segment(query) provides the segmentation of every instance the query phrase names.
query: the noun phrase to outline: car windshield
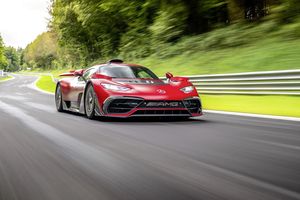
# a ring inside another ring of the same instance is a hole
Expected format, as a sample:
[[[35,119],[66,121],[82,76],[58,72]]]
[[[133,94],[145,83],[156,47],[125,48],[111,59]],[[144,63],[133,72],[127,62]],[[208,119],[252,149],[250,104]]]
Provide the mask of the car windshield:
[[[152,79],[158,79],[158,77],[150,70],[144,67],[136,67],[124,66],[110,65],[108,66],[104,66],[99,68],[99,72],[104,75],[109,76],[115,78],[128,78],[133,79],[137,78]]]

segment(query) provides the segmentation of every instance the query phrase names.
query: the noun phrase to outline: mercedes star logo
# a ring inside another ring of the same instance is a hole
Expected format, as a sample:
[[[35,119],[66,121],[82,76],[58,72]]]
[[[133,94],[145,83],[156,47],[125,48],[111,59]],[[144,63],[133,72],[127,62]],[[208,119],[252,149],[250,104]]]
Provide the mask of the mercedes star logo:
[[[164,90],[158,89],[157,92],[161,94],[166,94],[166,91]]]

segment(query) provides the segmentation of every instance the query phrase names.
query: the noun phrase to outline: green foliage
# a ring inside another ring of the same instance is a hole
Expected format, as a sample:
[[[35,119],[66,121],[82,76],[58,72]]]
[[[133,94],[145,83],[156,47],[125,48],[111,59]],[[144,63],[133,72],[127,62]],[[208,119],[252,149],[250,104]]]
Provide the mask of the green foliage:
[[[51,32],[45,32],[37,37],[32,43],[28,45],[24,51],[24,63],[25,61],[27,67],[34,68],[38,68],[47,69],[56,68],[55,61],[57,58],[57,38],[55,33]]]
[[[187,25],[186,22],[188,15],[187,8],[184,3],[183,3],[178,0],[179,1],[175,1],[173,5],[166,4],[168,3],[163,4],[162,9],[160,9],[154,23],[150,28],[153,38],[156,42],[173,42],[177,40],[182,36],[184,31],[185,31]],[[177,17],[180,16],[180,18]]]
[[[270,5],[274,5],[269,12],[273,14],[263,19],[264,15],[257,15],[251,20],[245,20],[246,11],[257,7],[261,9],[262,1],[252,0],[141,0],[137,1],[117,0],[52,0],[52,5],[50,11],[52,18],[49,24],[50,31],[41,35],[31,44],[25,50],[20,59],[24,67],[45,69],[56,68],[83,68],[96,63],[105,61],[113,57],[120,57],[127,60],[141,60],[153,57],[164,59],[175,57],[184,53],[205,52],[245,46],[266,35],[281,34],[277,30],[279,26],[283,26],[281,22],[283,18],[290,22],[299,14],[299,0],[269,0]],[[294,26],[291,32],[287,33],[287,38],[299,38],[299,24],[291,23],[286,26]],[[268,10],[258,10],[264,13]]]
[[[276,70],[299,69],[300,57],[300,40],[299,31],[300,21],[294,23],[279,27],[276,21],[268,21],[257,25],[237,24],[212,31],[208,33],[182,39],[175,44],[162,46],[160,47],[160,51],[146,58],[140,59],[136,59],[133,61],[149,67],[160,76],[164,76],[165,72],[169,71],[177,75],[186,75],[209,74],[223,73],[246,72],[257,71]]]
[[[283,16],[283,18],[282,16],[284,22],[289,22],[293,21],[296,18],[300,16],[300,1],[298,0],[281,0],[283,4],[283,8],[285,8],[282,10]]]
[[[64,54],[59,59],[61,63],[73,66],[80,65],[86,65],[95,61],[119,55],[125,58],[140,58],[149,56],[156,51],[156,47],[165,43],[173,43],[177,41],[185,35],[196,34],[207,31],[211,25],[220,21],[215,15],[219,8],[227,4],[225,0],[213,0],[215,1],[204,0],[200,1],[196,0],[189,1],[185,0],[145,0],[135,1],[117,0],[119,1],[105,0],[100,1],[94,0],[75,0],[71,1],[53,0],[51,9],[52,19],[50,23],[50,28],[58,35],[59,51]],[[227,16],[221,16],[222,20],[225,21]]]
[[[0,69],[5,69],[8,63],[6,58],[4,54],[4,51],[5,49],[1,35],[0,36]]]
[[[6,71],[11,71],[9,72],[18,71],[20,66],[20,56],[16,49],[12,47],[5,47],[5,49],[4,54],[8,63],[7,64],[5,68],[3,69]]]

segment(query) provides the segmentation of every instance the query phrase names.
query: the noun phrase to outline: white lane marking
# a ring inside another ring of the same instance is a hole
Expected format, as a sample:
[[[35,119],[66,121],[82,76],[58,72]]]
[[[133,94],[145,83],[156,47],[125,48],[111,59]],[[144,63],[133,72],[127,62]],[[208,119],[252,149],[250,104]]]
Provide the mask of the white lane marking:
[[[206,113],[221,114],[226,115],[241,116],[246,117],[257,118],[274,119],[278,120],[293,121],[300,122],[300,118],[295,117],[277,116],[272,115],[254,114],[249,113],[233,112],[224,111],[210,110],[203,110],[204,113]]]
[[[274,142],[262,140],[252,139],[248,139],[251,141],[257,142],[259,143],[271,145],[279,147],[291,149],[296,150],[300,150],[300,146],[286,144]]]

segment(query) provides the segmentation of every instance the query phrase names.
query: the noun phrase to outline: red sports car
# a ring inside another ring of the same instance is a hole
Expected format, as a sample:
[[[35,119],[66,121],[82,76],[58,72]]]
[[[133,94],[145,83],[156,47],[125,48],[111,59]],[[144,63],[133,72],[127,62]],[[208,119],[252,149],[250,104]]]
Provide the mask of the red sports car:
[[[152,116],[175,117],[193,117],[202,115],[201,101],[195,88],[187,78],[181,77],[174,77],[169,73],[166,74],[167,82],[162,81],[151,71],[145,67],[134,64],[126,64],[121,60],[116,59],[108,62],[109,63],[94,66],[85,70],[77,70],[62,74],[60,76],[67,76],[57,83],[55,97],[56,107],[59,112],[68,111],[78,112],[84,114],[91,119],[97,116],[116,117],[148,117]]]

